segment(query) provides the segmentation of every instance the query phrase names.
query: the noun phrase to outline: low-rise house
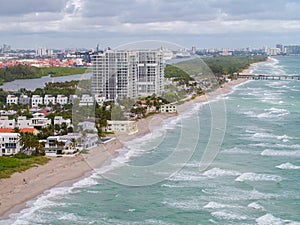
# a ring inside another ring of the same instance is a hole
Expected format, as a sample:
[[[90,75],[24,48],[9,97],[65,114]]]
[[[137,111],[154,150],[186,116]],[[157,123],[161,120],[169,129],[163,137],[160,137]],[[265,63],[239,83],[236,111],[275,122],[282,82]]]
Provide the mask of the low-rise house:
[[[16,124],[15,119],[9,119],[9,117],[7,116],[0,116],[0,128],[13,128],[11,129],[15,128]]]
[[[19,153],[21,149],[20,148],[20,134],[16,133],[0,133],[0,145],[1,147],[0,156],[7,155],[13,155]]]
[[[71,119],[65,119],[61,116],[55,116],[54,119],[54,126],[55,124],[62,125],[62,123],[65,123],[67,126],[68,128],[71,124]]]
[[[95,127],[95,122],[87,121],[82,121],[84,122],[79,122],[78,125],[79,129],[82,131],[97,132],[96,125]]]
[[[82,95],[82,96],[79,102],[79,106],[90,106],[94,104],[94,100],[92,96],[86,94]]]
[[[51,102],[53,105],[57,103],[56,102],[55,96],[49,95],[45,95],[44,98],[44,103],[45,105],[49,105]]]
[[[75,103],[75,99],[78,99],[78,96],[76,95],[70,95],[69,98],[69,104],[74,104]]]
[[[95,95],[94,98],[95,96],[95,101],[100,105],[101,105],[105,102],[106,98],[101,95]]]
[[[70,140],[67,139],[62,137],[63,136],[49,136],[46,141],[45,146],[45,152],[46,156],[75,156],[77,153],[78,155],[79,150],[75,143]]]
[[[30,122],[29,126],[38,129],[36,130],[41,130],[41,129],[46,127],[50,125],[51,125],[51,119],[46,118],[45,119],[44,114],[39,113],[35,113],[34,115],[33,113],[33,118],[30,118],[31,121]]]
[[[177,106],[172,104],[164,104],[166,105],[161,105],[160,108],[160,112],[165,113],[177,113]]]
[[[15,115],[17,112],[14,110],[0,110],[0,114],[1,116],[4,115],[2,116],[8,115],[6,116]]]
[[[68,103],[68,97],[63,95],[57,95],[56,102],[57,103],[61,105],[64,105]]]
[[[96,147],[99,140],[98,135],[95,133],[68,133],[67,135],[61,136],[61,139],[71,141],[71,142],[75,140],[77,148],[80,150],[86,149],[87,150]]]
[[[98,134],[96,133],[89,133],[84,136],[83,137],[82,142],[81,144],[83,149],[90,149],[96,147],[99,140]]]
[[[16,127],[21,128],[19,129],[26,128],[31,128],[31,120],[27,119],[27,117],[25,116],[20,116],[18,117],[17,118]]]
[[[43,97],[42,97],[38,95],[33,95],[31,99],[31,107],[33,108],[37,108],[38,106],[43,104]]]
[[[113,120],[115,121],[108,120],[107,122],[108,124],[104,131],[108,132],[121,133],[132,134],[137,132],[138,130],[136,121],[121,121]]]
[[[31,98],[29,96],[22,94],[19,99],[19,104],[28,105],[30,105]]]
[[[7,105],[14,104],[18,104],[18,97],[14,95],[8,95],[6,99],[6,101]]]

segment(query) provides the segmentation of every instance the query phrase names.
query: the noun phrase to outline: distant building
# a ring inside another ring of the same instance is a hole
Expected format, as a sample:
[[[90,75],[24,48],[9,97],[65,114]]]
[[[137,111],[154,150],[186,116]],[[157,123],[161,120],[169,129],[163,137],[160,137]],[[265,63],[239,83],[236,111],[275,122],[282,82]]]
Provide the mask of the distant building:
[[[85,94],[84,93],[80,99],[79,104],[81,106],[90,106],[94,104],[94,98],[92,96]]]
[[[286,52],[288,55],[300,55],[300,45],[288,45],[290,46],[285,46]]]
[[[61,105],[69,104],[68,103],[68,97],[63,95],[57,95],[56,102],[57,103]]]
[[[93,67],[92,86],[92,93],[95,95],[101,95],[108,100],[112,100],[121,99],[125,97],[136,98],[134,97],[156,94],[160,95],[163,91],[164,72],[163,57],[163,51],[113,51],[109,50],[102,53],[99,52],[92,56]]]
[[[78,96],[76,95],[70,95],[69,98],[69,104],[74,104],[75,103],[75,99],[78,99]]]
[[[16,133],[0,133],[0,145],[1,147],[0,156],[7,155],[12,155],[16,154],[20,152],[20,134]]]
[[[29,96],[25,95],[21,95],[19,99],[19,104],[28,105],[30,105],[31,98]]]
[[[42,97],[38,95],[33,95],[31,99],[31,107],[33,108],[37,108],[38,106],[43,104],[43,97]]]
[[[6,102],[8,105],[13,104],[18,104],[18,97],[14,95],[8,95],[6,99]]]
[[[36,55],[39,56],[47,56],[47,49],[45,48],[38,48],[36,51]]]
[[[45,105],[49,105],[51,102],[53,105],[56,104],[56,100],[54,96],[50,95],[45,95],[44,98],[44,103]]]
[[[94,98],[95,96],[95,101],[100,105],[101,105],[105,102],[106,98],[101,95],[95,95]]]

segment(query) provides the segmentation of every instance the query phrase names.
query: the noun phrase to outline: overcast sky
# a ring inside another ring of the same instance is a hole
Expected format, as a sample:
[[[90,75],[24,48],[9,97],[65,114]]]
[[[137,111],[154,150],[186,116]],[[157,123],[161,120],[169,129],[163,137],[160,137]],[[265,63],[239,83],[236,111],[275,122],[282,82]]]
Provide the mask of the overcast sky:
[[[72,48],[81,47],[94,48],[98,42],[102,49],[109,46],[113,47],[130,42],[146,40],[159,40],[173,42],[188,48],[194,45],[198,48],[225,47],[260,47],[264,45],[273,46],[277,43],[290,44],[300,44],[300,0],[295,0],[0,0],[0,46],[4,43],[9,44],[14,48],[35,48],[39,47],[56,48]]]

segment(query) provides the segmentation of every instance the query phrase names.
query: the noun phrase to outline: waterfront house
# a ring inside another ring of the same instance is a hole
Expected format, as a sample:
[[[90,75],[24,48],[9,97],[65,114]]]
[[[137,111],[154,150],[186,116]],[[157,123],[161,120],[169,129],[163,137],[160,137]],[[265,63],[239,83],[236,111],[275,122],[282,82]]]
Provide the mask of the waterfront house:
[[[49,136],[46,141],[45,146],[45,152],[46,156],[75,156],[77,153],[78,155],[79,150],[75,143],[72,142],[72,141],[65,138],[62,138],[62,136]]]
[[[176,105],[170,104],[164,104],[166,105],[161,105],[160,108],[160,112],[165,113],[177,113],[177,109]]]
[[[0,133],[0,145],[1,147],[0,156],[7,155],[12,155],[16,154],[20,152],[20,134],[16,133]]]
[[[132,134],[137,132],[138,130],[136,121],[121,121],[113,120],[115,121],[108,120],[107,123],[107,127],[103,130],[106,132],[120,133],[127,134]]]

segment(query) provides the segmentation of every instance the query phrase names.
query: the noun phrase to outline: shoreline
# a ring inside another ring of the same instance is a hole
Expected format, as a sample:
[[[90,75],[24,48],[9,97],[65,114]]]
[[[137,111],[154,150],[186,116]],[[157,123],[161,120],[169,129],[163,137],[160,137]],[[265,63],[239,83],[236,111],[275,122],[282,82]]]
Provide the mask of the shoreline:
[[[17,213],[27,207],[26,203],[30,200],[33,200],[46,193],[46,191],[55,187],[66,186],[70,186],[83,178],[88,176],[92,173],[94,168],[100,168],[110,163],[112,158],[116,157],[118,154],[118,149],[122,148],[124,142],[132,140],[150,133],[149,125],[158,125],[165,119],[176,116],[184,112],[192,105],[198,103],[202,103],[219,96],[231,93],[234,87],[248,81],[245,79],[237,79],[224,84],[220,87],[213,91],[185,102],[177,107],[178,114],[169,114],[161,113],[142,119],[137,122],[138,132],[131,135],[115,135],[116,139],[105,144],[101,144],[93,149],[89,150],[89,154],[81,154],[72,158],[66,157],[53,158],[45,165],[31,168],[21,173],[16,173],[7,179],[0,179],[0,202],[0,220],[8,219],[12,213]],[[252,65],[243,71],[252,69],[257,65]],[[27,179],[25,185],[23,179]],[[265,63],[265,61],[259,63]]]

